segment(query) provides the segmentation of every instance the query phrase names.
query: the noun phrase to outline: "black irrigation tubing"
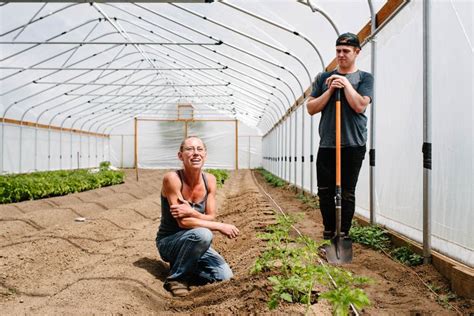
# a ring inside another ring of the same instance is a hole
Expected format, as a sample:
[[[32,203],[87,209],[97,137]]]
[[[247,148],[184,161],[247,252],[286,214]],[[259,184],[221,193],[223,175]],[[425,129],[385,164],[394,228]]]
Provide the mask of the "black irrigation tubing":
[[[254,181],[258,187],[260,191],[266,195],[283,216],[284,216],[286,220],[288,217],[283,210],[278,204],[264,189],[258,182],[256,179],[253,171],[251,171],[252,176]],[[318,260],[321,265],[324,269],[335,289],[336,288],[337,290],[337,285],[333,278],[326,268],[326,264],[318,257]],[[356,316],[360,316],[357,310],[353,304],[349,304],[352,310]],[[297,232],[300,237],[303,237],[302,233],[293,225],[290,226]]]

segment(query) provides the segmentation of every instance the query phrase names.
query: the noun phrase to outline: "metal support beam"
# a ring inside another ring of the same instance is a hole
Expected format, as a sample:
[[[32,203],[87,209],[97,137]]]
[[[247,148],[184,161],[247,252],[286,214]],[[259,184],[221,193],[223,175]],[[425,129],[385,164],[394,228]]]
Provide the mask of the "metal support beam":
[[[371,103],[372,103],[370,110],[370,134],[369,167],[369,200],[370,224],[375,226],[376,222],[376,166],[376,153],[375,149],[376,143],[376,111],[377,109],[375,105],[376,95],[376,80],[374,80],[374,85],[373,89],[374,93]],[[371,17],[371,36],[370,40],[371,46],[371,73],[376,79],[376,41],[374,35],[377,29],[377,20],[375,10],[374,11],[372,0],[368,0]]]
[[[212,45],[210,46],[218,45],[222,45],[222,42],[205,43],[203,42],[142,42],[132,41],[128,42],[110,41],[0,41],[0,45],[78,45],[82,46],[89,45],[131,45],[164,46],[172,45],[187,46],[199,46]]]
[[[423,0],[423,146],[422,150],[423,154],[423,251],[424,263],[431,263],[431,220],[432,198],[432,182],[431,177],[432,162],[431,123],[431,114],[432,100],[431,96],[432,82],[431,57],[432,46],[431,39],[431,0]]]

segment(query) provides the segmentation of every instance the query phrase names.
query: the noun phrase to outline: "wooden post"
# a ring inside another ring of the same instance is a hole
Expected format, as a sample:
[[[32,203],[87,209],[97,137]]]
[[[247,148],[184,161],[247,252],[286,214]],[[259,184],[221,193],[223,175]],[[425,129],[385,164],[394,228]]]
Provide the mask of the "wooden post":
[[[121,135],[121,151],[120,166],[123,170],[123,166],[124,150],[124,135]],[[110,149],[110,146],[109,147]]]
[[[239,169],[238,160],[238,120],[235,120],[235,170],[237,170]]]
[[[248,153],[249,151],[248,158],[248,169],[252,169],[251,166],[251,136],[248,136]]]
[[[136,175],[136,179],[138,183],[139,178],[138,171],[138,120],[136,116],[134,119],[134,163]]]

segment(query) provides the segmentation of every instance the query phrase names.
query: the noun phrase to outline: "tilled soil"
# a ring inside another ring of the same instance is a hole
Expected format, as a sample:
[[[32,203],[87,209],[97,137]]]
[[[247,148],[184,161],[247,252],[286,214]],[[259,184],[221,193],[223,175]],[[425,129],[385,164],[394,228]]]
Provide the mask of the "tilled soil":
[[[194,288],[186,298],[173,298],[162,286],[168,272],[168,265],[159,258],[154,241],[160,218],[160,191],[164,170],[140,170],[140,182],[135,181],[133,171],[128,170],[125,184],[66,196],[0,206],[0,315],[32,314],[222,314],[249,314],[268,313],[267,303],[269,290],[265,275],[251,275],[249,271],[260,252],[264,250],[266,244],[256,237],[258,233],[275,220],[275,209],[257,185],[256,180],[268,191],[285,212],[304,212],[305,220],[299,222],[298,227],[304,234],[317,239],[321,237],[322,227],[319,212],[304,205],[290,191],[268,187],[248,170],[233,172],[223,188],[219,189],[217,197],[219,220],[235,224],[242,232],[238,238],[230,240],[216,233],[212,244],[226,259],[232,268],[235,276],[232,280]],[[374,251],[354,244],[354,262],[345,267],[356,274],[370,277],[375,281],[365,287],[373,305],[362,312],[372,315],[431,314],[441,315],[454,313],[436,303],[434,298],[409,269]],[[307,311],[305,306],[297,304],[281,304],[275,313],[303,314]],[[310,314],[331,315],[330,305],[323,301],[311,306]],[[430,266],[419,268],[425,279],[445,282]],[[87,218],[83,223],[75,220],[80,217]],[[469,306],[464,306],[464,312],[472,311]]]

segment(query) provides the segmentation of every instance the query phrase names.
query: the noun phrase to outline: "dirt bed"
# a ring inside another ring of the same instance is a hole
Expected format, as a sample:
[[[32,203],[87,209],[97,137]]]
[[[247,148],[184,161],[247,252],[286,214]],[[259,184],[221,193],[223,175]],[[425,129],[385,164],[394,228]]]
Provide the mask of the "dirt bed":
[[[238,314],[267,313],[268,285],[265,275],[250,275],[249,271],[258,255],[266,246],[256,235],[275,220],[274,209],[258,187],[251,172],[247,170],[232,173],[223,188],[219,189],[217,199],[220,220],[237,225],[242,233],[237,239],[229,240],[218,234],[214,237],[214,246],[229,262],[236,276],[233,280],[194,288],[186,299],[175,299],[162,287],[168,271],[168,265],[161,260],[156,250],[154,240],[160,217],[160,188],[164,171],[144,170],[140,171],[140,181],[136,182],[133,172],[128,170],[125,184],[62,197],[4,205],[0,205],[0,309],[4,315],[30,314],[191,314]],[[354,262],[346,267],[357,274],[371,277],[375,282],[365,287],[373,305],[365,310],[364,314],[378,315],[423,314],[455,314],[436,303],[433,296],[409,270],[377,252],[355,245]],[[289,191],[267,187],[257,175],[257,179],[287,213],[305,212],[305,220],[299,222],[298,227],[303,233],[317,239],[321,237],[322,227],[319,212],[304,205]],[[418,268],[424,279],[439,283],[446,282],[430,266]],[[281,304],[276,313],[305,314],[305,306],[296,304]],[[330,315],[331,310],[327,303],[320,302],[312,306],[311,314]],[[467,315],[471,310],[468,301],[459,300],[457,304]],[[79,217],[86,217],[84,222],[74,221]]]

